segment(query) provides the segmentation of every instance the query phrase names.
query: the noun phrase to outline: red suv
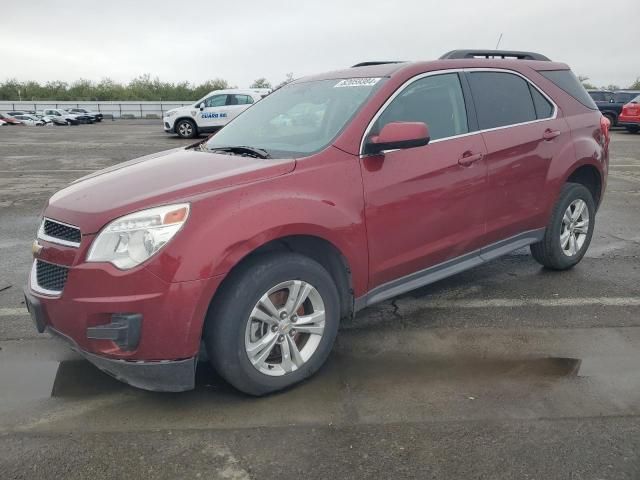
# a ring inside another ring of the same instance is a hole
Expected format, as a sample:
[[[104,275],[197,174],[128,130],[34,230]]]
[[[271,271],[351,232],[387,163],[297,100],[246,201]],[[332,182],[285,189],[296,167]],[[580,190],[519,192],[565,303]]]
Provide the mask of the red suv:
[[[640,130],[640,95],[639,95],[623,106],[619,119],[619,125],[623,126],[631,133],[638,133]]]
[[[132,385],[149,390],[179,391],[193,388],[195,367],[203,345],[215,369],[237,389],[257,396],[285,388],[311,376],[328,359],[341,319],[353,316],[358,310],[528,246],[536,260],[549,269],[566,270],[581,261],[591,240],[596,212],[605,188],[608,166],[608,123],[567,66],[534,53],[494,51],[452,51],[436,61],[414,63],[374,62],[294,81],[252,106],[212,137],[190,147],[173,149],[133,160],[80,179],[54,195],[47,204],[33,250],[35,256],[26,292],[27,305],[39,331],[48,331],[64,339],[100,369]]]

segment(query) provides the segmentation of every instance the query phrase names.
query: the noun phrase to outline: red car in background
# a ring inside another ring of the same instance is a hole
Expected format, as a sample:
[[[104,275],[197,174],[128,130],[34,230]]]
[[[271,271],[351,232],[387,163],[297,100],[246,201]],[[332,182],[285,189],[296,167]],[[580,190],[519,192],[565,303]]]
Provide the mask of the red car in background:
[[[6,114],[0,113],[0,120],[1,120],[7,124],[12,125],[24,125],[23,123],[13,117],[10,116]]]
[[[640,94],[628,103],[624,105],[618,121],[618,126],[624,126],[630,133],[638,133],[640,130]]]

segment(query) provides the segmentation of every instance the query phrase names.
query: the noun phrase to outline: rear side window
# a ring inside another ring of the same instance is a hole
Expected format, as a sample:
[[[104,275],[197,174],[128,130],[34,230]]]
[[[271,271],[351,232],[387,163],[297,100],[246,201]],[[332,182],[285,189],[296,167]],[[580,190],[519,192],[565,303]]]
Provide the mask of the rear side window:
[[[529,83],[529,87],[533,100],[537,118],[540,119],[550,118],[553,114],[554,108],[552,104],[534,87]]]
[[[552,82],[585,106],[596,111],[598,108],[593,100],[571,70],[550,70],[548,71],[539,71],[540,74]]]
[[[614,99],[616,103],[628,103],[635,98],[638,94],[634,92],[616,92],[614,95]]]
[[[513,74],[500,72],[471,72],[468,76],[477,112],[478,120],[480,129],[489,129],[532,121],[537,119],[536,111],[531,93],[527,82],[519,76]]]
[[[378,133],[385,124],[392,122],[423,122],[428,125],[430,136],[432,140],[468,133],[468,126],[464,99],[459,78],[456,73],[430,76],[415,81],[405,88],[387,107],[377,120],[373,130]]]

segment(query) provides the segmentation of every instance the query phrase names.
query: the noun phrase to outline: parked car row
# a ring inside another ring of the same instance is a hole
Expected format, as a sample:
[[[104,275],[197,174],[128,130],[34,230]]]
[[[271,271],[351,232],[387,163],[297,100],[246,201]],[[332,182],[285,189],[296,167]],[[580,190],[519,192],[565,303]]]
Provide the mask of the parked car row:
[[[610,122],[612,126],[624,126],[629,132],[636,133],[640,130],[640,119],[635,112],[639,110],[638,105],[640,101],[640,90],[620,90],[616,91],[604,90],[589,90],[588,92],[602,113]]]
[[[0,126],[9,125],[43,126],[48,125],[61,125],[65,126],[83,124],[91,124],[102,121],[104,114],[80,108],[74,108],[70,109],[46,109],[41,112],[29,111],[11,111],[4,113],[0,113]]]

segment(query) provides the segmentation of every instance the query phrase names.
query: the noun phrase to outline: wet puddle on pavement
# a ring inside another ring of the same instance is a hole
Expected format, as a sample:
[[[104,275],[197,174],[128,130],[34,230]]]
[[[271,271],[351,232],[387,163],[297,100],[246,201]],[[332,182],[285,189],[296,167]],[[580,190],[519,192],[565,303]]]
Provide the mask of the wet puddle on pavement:
[[[51,397],[68,398],[88,397],[128,390],[137,391],[101,371],[85,360],[78,359],[59,362],[46,360],[42,361],[26,361],[20,362],[6,361],[0,362],[0,411],[7,407],[18,406],[21,402],[44,399]],[[344,368],[358,376],[357,383],[378,382],[370,377],[386,378],[390,376],[414,382],[419,378],[425,382],[441,378],[501,376],[510,377],[564,377],[577,375],[582,360],[567,358],[542,358],[522,360],[481,360],[460,362],[454,361],[433,360],[425,363],[412,361],[406,362],[396,360],[385,362],[384,369],[378,364],[356,362],[352,359],[335,358],[330,361],[329,375]],[[218,376],[208,364],[199,362],[196,378],[196,392],[211,390],[227,394],[235,391]]]

